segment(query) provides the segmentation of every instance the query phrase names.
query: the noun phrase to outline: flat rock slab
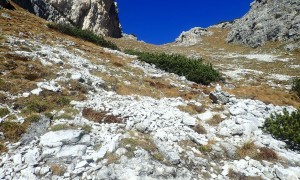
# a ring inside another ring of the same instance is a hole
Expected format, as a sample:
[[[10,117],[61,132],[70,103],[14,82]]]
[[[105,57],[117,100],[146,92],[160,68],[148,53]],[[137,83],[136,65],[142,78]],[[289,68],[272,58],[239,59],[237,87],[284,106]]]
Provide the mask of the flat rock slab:
[[[70,144],[75,143],[79,141],[83,135],[83,131],[81,130],[62,130],[60,131],[52,131],[45,134],[40,138],[40,145],[45,147],[56,147],[61,146],[65,144]]]

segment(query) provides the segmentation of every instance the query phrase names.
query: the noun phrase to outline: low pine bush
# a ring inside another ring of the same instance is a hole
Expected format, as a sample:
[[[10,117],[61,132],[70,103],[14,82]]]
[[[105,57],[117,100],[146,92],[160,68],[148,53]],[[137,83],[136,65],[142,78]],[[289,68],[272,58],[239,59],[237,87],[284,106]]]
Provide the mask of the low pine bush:
[[[50,28],[53,29],[54,29],[62,33],[79,38],[93,43],[103,47],[106,47],[115,50],[119,50],[119,49],[116,44],[113,43],[104,39],[103,36],[97,35],[92,32],[88,30],[84,30],[65,24],[60,24],[50,23],[46,25]]]
[[[206,85],[207,85],[214,81],[218,81],[222,79],[222,78],[219,72],[213,68],[211,64],[206,64],[200,59],[194,59],[188,58],[182,55],[171,55],[163,53],[156,53],[140,52],[132,50],[126,50],[125,53],[133,55],[137,55],[139,60],[144,61],[148,63],[156,65],[159,68],[168,72],[178,74],[176,75],[184,76],[189,80],[194,82],[199,83]]]
[[[274,137],[285,142],[290,149],[295,150],[300,150],[300,109],[299,109],[295,111],[290,114],[286,109],[284,109],[283,114],[279,114],[275,113],[276,114],[271,114],[270,118],[267,118],[264,125],[264,130],[267,132],[271,133],[273,137]]]
[[[296,92],[296,93],[300,98],[300,78],[296,78],[293,80],[292,87],[292,91]]]

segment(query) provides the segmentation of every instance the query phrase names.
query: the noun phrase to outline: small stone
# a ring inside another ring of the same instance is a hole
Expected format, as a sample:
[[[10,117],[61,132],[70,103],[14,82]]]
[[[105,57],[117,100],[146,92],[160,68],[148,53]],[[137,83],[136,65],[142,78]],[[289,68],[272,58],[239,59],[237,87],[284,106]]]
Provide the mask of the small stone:
[[[186,117],[185,119],[184,117],[182,123],[189,126],[195,126],[196,124],[196,119],[191,117],[191,118]]]
[[[213,118],[213,115],[211,111],[207,111],[203,113],[199,115],[198,114],[198,118],[203,121],[205,121],[209,120]]]
[[[30,92],[34,95],[39,95],[43,90],[40,88],[38,88],[33,90]]]
[[[247,157],[246,155],[245,160],[249,161],[251,159],[248,155]]]
[[[21,154],[17,154],[13,156],[13,160],[14,164],[18,164],[16,165],[21,164],[22,164],[22,158]]]
[[[30,96],[30,93],[29,92],[25,92],[21,95],[26,98]]]
[[[82,168],[88,165],[88,162],[86,161],[82,161],[78,163],[75,167],[75,169]]]
[[[40,175],[46,175],[49,171],[50,173],[50,168],[48,167],[42,167],[40,171]]]
[[[76,73],[78,72],[74,73],[71,75],[71,79],[74,80],[82,81],[82,74],[80,73]]]

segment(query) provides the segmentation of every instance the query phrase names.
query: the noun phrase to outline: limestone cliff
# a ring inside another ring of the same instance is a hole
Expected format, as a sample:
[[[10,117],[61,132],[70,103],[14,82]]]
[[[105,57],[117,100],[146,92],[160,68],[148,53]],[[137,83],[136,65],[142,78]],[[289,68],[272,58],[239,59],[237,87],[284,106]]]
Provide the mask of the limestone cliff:
[[[300,0],[255,0],[251,5],[250,11],[240,19],[235,22],[230,31],[227,38],[227,42],[231,42],[249,45],[249,46],[253,47],[257,47],[263,45],[267,41],[276,41],[281,40],[290,42],[295,43],[299,43],[300,37]]]
[[[25,9],[34,14],[47,20],[56,22],[61,23],[68,23],[83,29],[87,29],[93,31],[94,33],[117,38],[121,37],[121,30],[118,17],[118,12],[116,3],[112,0],[54,0],[12,0],[16,3]]]

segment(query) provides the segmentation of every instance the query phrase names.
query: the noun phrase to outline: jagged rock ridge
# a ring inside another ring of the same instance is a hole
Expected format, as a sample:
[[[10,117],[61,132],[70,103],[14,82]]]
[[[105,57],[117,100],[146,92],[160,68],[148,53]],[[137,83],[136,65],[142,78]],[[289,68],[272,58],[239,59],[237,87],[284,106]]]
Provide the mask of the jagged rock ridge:
[[[298,42],[298,46],[299,48],[300,32],[300,0],[255,0],[251,5],[250,11],[244,16],[240,19],[235,22],[230,31],[228,35],[227,42],[233,42],[248,45],[252,47],[257,47],[262,45],[267,41],[274,41],[281,40],[294,42]]]
[[[121,37],[121,30],[118,17],[118,12],[116,3],[112,0],[76,0],[71,1],[63,0],[12,0],[17,4],[40,17],[47,20],[52,21],[59,23],[68,23],[83,29],[87,29],[93,31],[94,33],[117,38]]]

